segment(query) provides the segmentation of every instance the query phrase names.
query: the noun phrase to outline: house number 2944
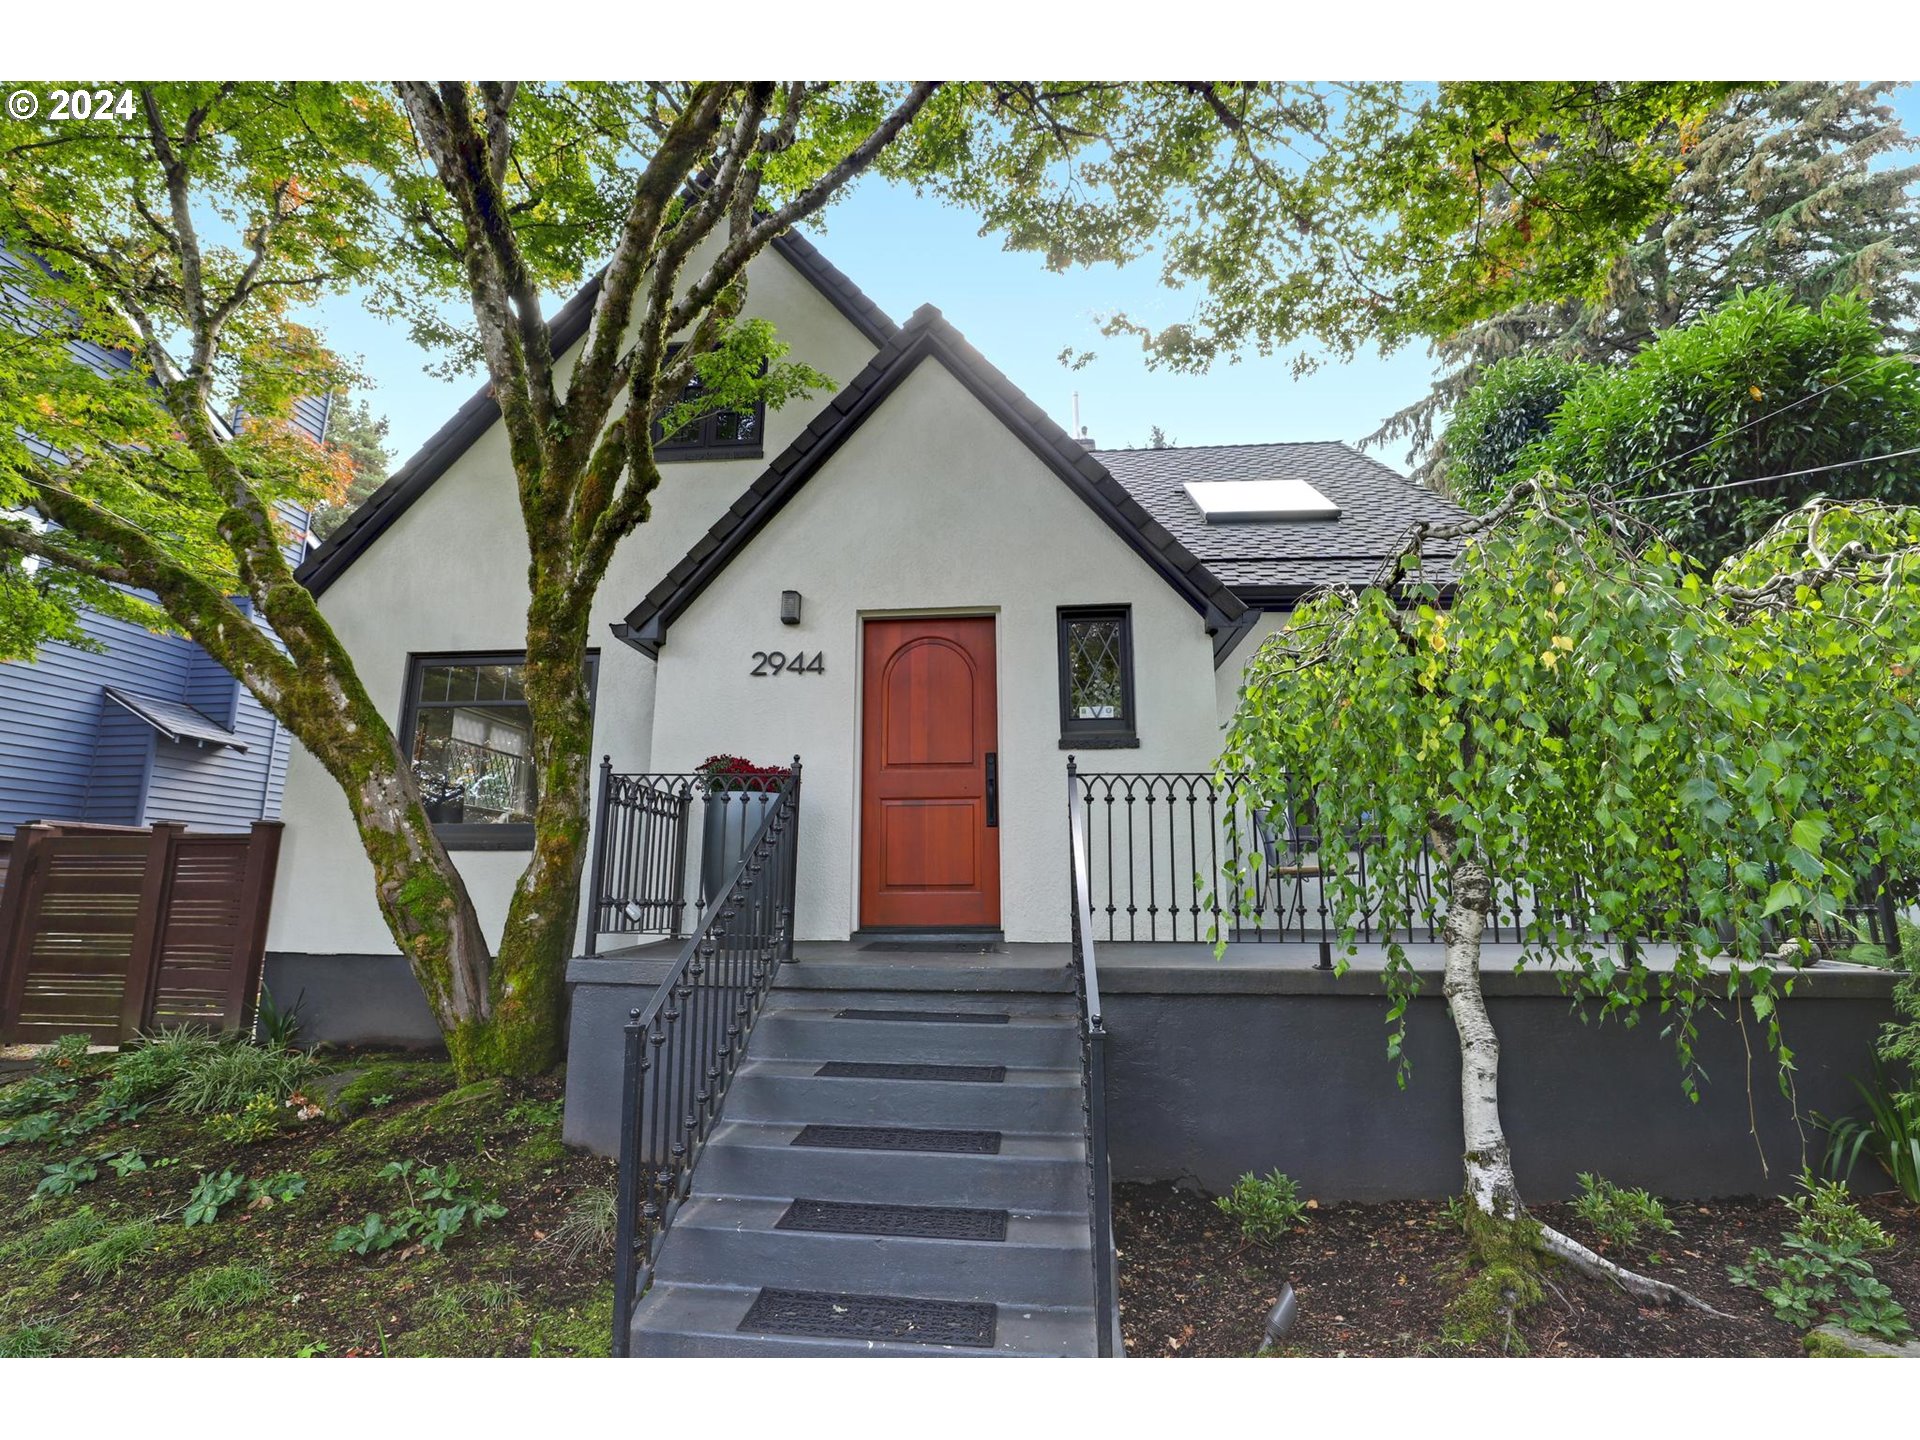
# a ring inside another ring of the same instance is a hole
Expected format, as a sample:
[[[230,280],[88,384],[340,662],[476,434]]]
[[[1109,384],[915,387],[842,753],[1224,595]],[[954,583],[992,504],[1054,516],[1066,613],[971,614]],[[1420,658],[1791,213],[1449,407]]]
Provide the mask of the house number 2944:
[[[783,674],[825,674],[824,652],[816,652],[809,660],[804,651],[797,651],[790,654],[775,652],[753,652],[754,667],[749,673],[756,677],[769,677]]]

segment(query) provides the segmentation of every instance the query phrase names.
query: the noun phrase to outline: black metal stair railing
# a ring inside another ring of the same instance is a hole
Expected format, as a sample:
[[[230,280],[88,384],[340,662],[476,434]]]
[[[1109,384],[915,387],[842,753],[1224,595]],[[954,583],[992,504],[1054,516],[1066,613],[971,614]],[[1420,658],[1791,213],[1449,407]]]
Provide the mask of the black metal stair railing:
[[[1083,1075],[1083,1103],[1088,1194],[1098,1355],[1112,1357],[1119,1347],[1119,1321],[1106,1110],[1106,1075],[1109,1035],[1105,1027],[1095,951],[1091,893],[1091,863],[1085,812],[1081,804],[1075,758],[1069,755],[1067,770],[1070,858],[1071,969],[1078,1006]]]
[[[778,778],[764,817],[702,913],[669,971],[645,1007],[631,1011],[625,1034],[618,1184],[613,1354],[628,1355],[633,1307],[650,1282],[659,1244],[689,1189],[694,1165],[721,1112],[726,1093],[779,967],[792,956],[801,767],[797,756],[790,773]]]

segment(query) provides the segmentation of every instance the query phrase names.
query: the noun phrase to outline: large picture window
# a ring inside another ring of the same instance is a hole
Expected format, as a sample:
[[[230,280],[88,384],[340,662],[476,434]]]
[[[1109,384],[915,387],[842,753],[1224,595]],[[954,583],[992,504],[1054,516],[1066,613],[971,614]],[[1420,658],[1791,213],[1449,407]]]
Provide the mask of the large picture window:
[[[1060,609],[1059,614],[1059,648],[1062,748],[1124,748],[1137,746],[1130,609],[1123,606]]]
[[[522,685],[523,655],[517,653],[420,655],[412,658],[400,735],[428,812],[443,843],[450,848],[531,848],[538,787],[531,754],[531,721]],[[590,690],[597,671],[597,655],[588,655]]]

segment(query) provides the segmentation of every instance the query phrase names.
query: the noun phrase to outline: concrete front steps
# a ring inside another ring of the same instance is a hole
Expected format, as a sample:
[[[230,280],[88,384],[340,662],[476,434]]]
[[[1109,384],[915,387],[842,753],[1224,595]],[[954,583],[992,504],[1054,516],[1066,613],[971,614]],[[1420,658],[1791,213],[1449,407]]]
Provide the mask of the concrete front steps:
[[[652,1286],[634,1310],[633,1355],[1089,1356],[1097,1353],[1077,1027],[1069,996],[782,990],[772,995],[693,1177],[692,1192],[663,1240]],[[819,1075],[821,1067],[942,1067],[874,1075]],[[830,1146],[808,1144],[807,1126],[837,1127]]]

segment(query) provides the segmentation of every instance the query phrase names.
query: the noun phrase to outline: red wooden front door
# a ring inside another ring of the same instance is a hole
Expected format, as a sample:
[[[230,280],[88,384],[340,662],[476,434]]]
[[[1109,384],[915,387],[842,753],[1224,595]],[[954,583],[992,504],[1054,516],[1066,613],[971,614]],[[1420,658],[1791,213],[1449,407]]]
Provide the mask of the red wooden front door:
[[[989,780],[998,757],[994,621],[989,617],[867,620],[864,633],[863,767],[861,849],[861,922],[864,927],[998,927],[1000,923],[999,834]]]

